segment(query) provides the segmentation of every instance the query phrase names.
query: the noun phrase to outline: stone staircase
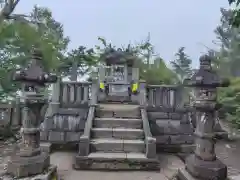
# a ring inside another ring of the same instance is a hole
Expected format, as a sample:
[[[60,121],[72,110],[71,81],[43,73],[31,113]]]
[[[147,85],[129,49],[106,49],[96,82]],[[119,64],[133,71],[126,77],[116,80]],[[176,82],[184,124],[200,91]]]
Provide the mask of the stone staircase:
[[[143,120],[141,117],[141,112],[138,106],[134,105],[114,104],[100,104],[96,110],[92,125],[90,132],[89,154],[86,156],[77,155],[74,169],[86,169],[109,170],[159,170],[159,164],[155,153],[152,157],[148,158],[146,154],[147,148],[147,142],[143,124]]]

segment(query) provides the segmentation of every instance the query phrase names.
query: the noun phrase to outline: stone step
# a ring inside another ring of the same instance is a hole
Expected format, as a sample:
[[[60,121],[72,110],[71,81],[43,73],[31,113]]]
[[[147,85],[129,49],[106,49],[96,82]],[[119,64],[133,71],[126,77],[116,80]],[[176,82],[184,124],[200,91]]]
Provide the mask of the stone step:
[[[139,108],[139,105],[135,105],[123,104],[99,104],[99,106],[97,106],[101,109],[110,110],[135,110]]]
[[[144,137],[144,133],[142,129],[136,129],[118,128],[92,128],[91,131],[91,136],[94,138],[111,138],[131,140],[134,139],[143,139]]]
[[[99,128],[134,128],[141,129],[142,127],[142,120],[140,119],[136,119],[120,118],[95,118],[93,122],[93,126]]]
[[[101,110],[97,109],[96,112],[96,117],[111,118],[139,118],[140,116],[140,112],[136,111],[134,111],[128,110],[130,111],[122,110]]]
[[[96,117],[103,117],[112,118],[110,117],[119,118],[138,118],[140,117],[140,113],[139,106],[135,105],[116,104],[100,104],[98,108],[96,110]]]
[[[145,152],[145,144],[143,140],[134,140],[116,139],[105,138],[101,139],[92,139],[90,143],[90,152],[102,151],[103,152],[126,152],[124,153],[133,152],[137,152],[141,153]]]
[[[97,152],[93,152],[95,153],[91,153],[86,157],[77,156],[75,160],[74,168],[77,169],[81,169],[104,170],[159,170],[159,163],[157,159],[148,159],[145,155],[144,153],[123,153],[125,152],[119,153],[115,153]]]

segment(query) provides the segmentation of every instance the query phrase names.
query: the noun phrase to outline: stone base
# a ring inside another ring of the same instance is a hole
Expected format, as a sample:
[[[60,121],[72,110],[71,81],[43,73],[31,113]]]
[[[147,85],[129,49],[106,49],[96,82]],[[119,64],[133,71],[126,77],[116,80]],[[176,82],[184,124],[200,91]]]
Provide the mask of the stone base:
[[[41,174],[35,175],[30,177],[18,178],[18,180],[58,180],[57,168],[58,167],[54,165],[50,165],[48,169],[47,169]],[[13,178],[12,176],[8,175],[2,175],[4,176],[0,176],[0,179],[5,180],[12,180]]]
[[[45,152],[41,152],[39,155],[31,157],[25,157],[13,156],[9,162],[8,161],[7,170],[7,174],[18,178],[30,176],[43,173],[45,169],[46,169],[49,167],[50,163],[50,158],[49,154]]]
[[[107,157],[107,156],[103,154],[103,156],[95,157],[92,158],[88,156],[84,157],[85,156],[77,156],[75,157],[75,161],[73,165],[73,168],[77,170],[91,170],[110,171],[136,171],[140,170],[153,171],[159,171],[160,169],[160,164],[158,160],[157,159],[139,158],[138,157],[138,156],[134,158],[126,158],[119,156],[121,154],[115,153],[114,152],[112,156]]]
[[[200,180],[198,178],[194,177],[184,168],[183,169],[179,169],[177,175],[176,179],[179,180]],[[234,180],[232,178],[228,178],[228,177],[223,180]],[[211,179],[214,180],[219,180],[217,178],[215,179]]]
[[[226,180],[227,176],[227,169],[226,165],[221,162],[221,161],[217,159],[214,161],[204,161],[195,156],[195,154],[193,154],[188,157],[187,157],[185,162],[186,166],[186,169],[193,177],[204,180]],[[186,174],[186,172],[185,172],[181,174]]]

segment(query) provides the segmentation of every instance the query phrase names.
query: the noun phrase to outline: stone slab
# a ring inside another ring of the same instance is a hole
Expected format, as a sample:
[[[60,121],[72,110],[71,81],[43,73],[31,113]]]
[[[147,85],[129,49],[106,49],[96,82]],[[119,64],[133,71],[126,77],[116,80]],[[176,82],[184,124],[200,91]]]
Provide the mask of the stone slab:
[[[169,114],[164,112],[150,112],[148,113],[149,119],[149,120],[154,121],[157,119],[169,119]]]
[[[64,142],[65,138],[65,133],[60,131],[50,131],[49,134],[49,141],[52,142]]]
[[[95,118],[93,122],[93,126],[99,128],[136,128],[141,129],[142,127],[142,120],[140,119],[132,119],[123,118],[125,119],[117,118]]]
[[[139,108],[139,105],[133,105],[123,104],[125,105],[121,104],[99,104],[99,108],[101,109],[112,110],[135,110]]]
[[[131,129],[117,128],[113,128],[112,135],[113,138],[118,138],[126,140],[142,139],[144,138],[144,131],[141,129]]]
[[[155,170],[153,171],[159,170],[159,163],[157,159],[148,159],[144,154],[134,153],[102,153],[96,152],[98,153],[91,153],[89,156],[85,157],[76,156],[75,161],[73,165],[74,169],[79,169],[84,170],[88,169],[95,170],[105,170],[109,171],[114,170],[114,171],[118,170]]]
[[[42,152],[39,155],[31,157],[24,157],[12,156],[9,162],[8,161],[7,169],[6,173],[7,173],[15,177],[22,178],[20,177],[25,177],[31,175],[35,175],[44,172],[44,171],[50,164],[50,158],[47,152]]]
[[[40,141],[48,141],[48,139],[49,131],[40,131]]]
[[[114,139],[93,139],[95,140],[91,140],[90,147],[91,151],[94,152],[98,151],[107,152],[144,152],[145,150],[145,145],[144,141],[140,140],[132,140]]]
[[[40,145],[41,151],[49,153],[51,153],[51,150],[52,144],[48,142],[41,142]]]
[[[64,180],[79,180],[77,179],[86,180],[140,180],[170,180],[164,175],[172,175],[163,170],[164,169],[169,169],[169,165],[171,170],[175,168],[176,166],[176,172],[180,166],[175,162],[175,158],[170,158],[169,155],[163,154],[162,153],[160,158],[159,156],[160,167],[162,167],[157,170],[149,170],[143,171],[145,170],[132,169],[135,167],[131,166],[131,170],[126,169],[121,171],[122,170],[115,169],[109,171],[108,169],[95,170],[91,170],[89,165],[89,169],[83,170],[76,170],[72,168],[72,164],[73,162],[72,160],[74,156],[75,158],[75,152],[66,152],[60,151],[62,152],[54,152],[51,156],[51,162],[56,165],[58,166],[58,173],[60,177]]]
[[[194,136],[192,135],[174,135],[176,136],[171,136],[171,144],[193,144],[194,142]]]
[[[79,142],[80,138],[80,137],[83,132],[65,132],[65,142]]]
[[[194,142],[194,136],[192,135],[159,135],[157,136],[156,137],[156,143],[159,144],[169,144],[167,145],[172,144],[172,145],[176,144],[174,145],[180,144],[178,145],[183,144],[193,144]]]
[[[117,128],[92,128],[91,130],[91,134],[93,138],[108,138],[125,139],[143,139],[144,137],[144,133],[142,129],[135,129]]]
[[[91,140],[90,144],[90,148],[91,152],[101,151],[104,152],[121,152],[123,151],[124,143],[123,145],[123,140],[106,139],[94,139],[96,140]]]
[[[175,145],[169,144],[157,144],[156,146],[158,154],[159,153],[163,153],[161,152],[170,153],[184,153],[188,154],[193,153],[195,149],[195,145],[193,144],[179,144]]]
[[[124,139],[123,141],[124,143],[123,151],[127,153],[136,152],[143,152],[141,153],[145,152],[146,148],[145,149],[145,144],[143,140],[128,140]]]

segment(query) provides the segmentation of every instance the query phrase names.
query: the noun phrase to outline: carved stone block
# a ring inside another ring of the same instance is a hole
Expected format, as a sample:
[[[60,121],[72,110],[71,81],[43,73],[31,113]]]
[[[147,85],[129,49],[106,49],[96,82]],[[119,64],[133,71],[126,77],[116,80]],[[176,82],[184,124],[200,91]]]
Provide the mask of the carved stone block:
[[[49,131],[41,131],[40,134],[40,141],[48,141],[48,139]]]
[[[64,142],[65,138],[65,133],[64,132],[54,131],[49,131],[49,141],[52,142]]]
[[[191,135],[174,135],[176,136],[171,136],[171,144],[193,144],[194,142],[194,137]]]
[[[82,133],[83,132],[65,132],[65,142],[79,142],[80,141],[80,137]]]
[[[149,119],[149,120],[153,120],[153,121],[157,119],[168,119],[169,117],[168,113],[162,112],[150,112],[148,113]]]
[[[171,142],[171,136],[167,135],[159,135],[161,136],[157,136],[156,139],[156,143],[159,144],[170,144]]]

